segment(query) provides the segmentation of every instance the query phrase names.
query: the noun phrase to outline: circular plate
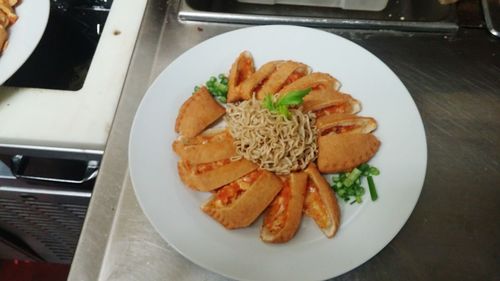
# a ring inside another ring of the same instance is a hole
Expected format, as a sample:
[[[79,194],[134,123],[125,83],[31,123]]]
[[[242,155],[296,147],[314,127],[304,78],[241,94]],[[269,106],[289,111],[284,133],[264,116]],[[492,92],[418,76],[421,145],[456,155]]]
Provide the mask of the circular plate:
[[[15,9],[18,19],[15,24],[8,28],[9,37],[8,38],[8,44],[6,48],[0,56],[0,86],[8,79],[21,67],[35,49],[39,42],[45,30],[48,21],[50,10],[50,0],[22,0]]]
[[[146,93],[136,114],[131,133],[129,147],[130,174],[139,201],[146,215],[163,238],[184,256],[203,267],[229,277],[242,280],[318,280],[337,276],[360,265],[372,257],[388,244],[406,222],[416,203],[422,187],[426,170],[427,152],[424,128],[416,106],[407,90],[398,78],[383,62],[361,47],[341,37],[325,32],[309,28],[290,26],[258,26],[238,30],[219,35],[203,42],[182,54],[162,72]],[[258,67],[269,60],[288,59],[299,61],[310,65],[314,71],[327,72],[343,83],[341,90],[361,101],[363,108],[360,115],[375,117],[379,125],[375,133],[382,143],[380,150],[370,163],[381,170],[381,175],[375,178],[380,199],[373,203],[367,193],[361,206],[341,203],[342,223],[339,231],[333,239],[327,239],[309,218],[305,217],[297,234],[290,242],[280,245],[272,245],[261,242],[259,236],[260,220],[248,228],[237,230],[227,230],[202,212],[199,207],[211,194],[193,191],[183,185],[178,176],[176,165],[178,158],[170,147],[177,136],[174,130],[175,119],[181,104],[191,95],[194,86],[204,83],[210,76],[228,72],[232,63],[243,49],[251,52]]]

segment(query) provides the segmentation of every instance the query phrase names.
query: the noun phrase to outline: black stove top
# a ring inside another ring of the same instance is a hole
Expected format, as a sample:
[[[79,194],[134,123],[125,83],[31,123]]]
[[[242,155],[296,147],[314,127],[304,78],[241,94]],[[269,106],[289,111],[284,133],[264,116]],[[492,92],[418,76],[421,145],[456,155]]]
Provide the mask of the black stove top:
[[[46,30],[37,47],[28,60],[4,85],[18,87],[26,87],[75,91],[81,89],[83,85],[105,23],[113,0],[51,0],[51,10]]]

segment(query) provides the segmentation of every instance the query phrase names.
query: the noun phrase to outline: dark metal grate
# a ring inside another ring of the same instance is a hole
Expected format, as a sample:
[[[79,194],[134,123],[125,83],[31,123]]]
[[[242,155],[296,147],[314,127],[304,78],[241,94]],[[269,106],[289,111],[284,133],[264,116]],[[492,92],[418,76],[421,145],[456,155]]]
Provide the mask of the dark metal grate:
[[[72,259],[78,240],[85,216],[87,204],[79,204],[64,202],[68,200],[67,196],[50,195],[36,196],[12,196],[11,194],[10,198],[0,198],[0,227],[5,230],[19,237],[44,259],[51,262],[62,263],[70,263]],[[0,197],[4,196],[0,192]]]

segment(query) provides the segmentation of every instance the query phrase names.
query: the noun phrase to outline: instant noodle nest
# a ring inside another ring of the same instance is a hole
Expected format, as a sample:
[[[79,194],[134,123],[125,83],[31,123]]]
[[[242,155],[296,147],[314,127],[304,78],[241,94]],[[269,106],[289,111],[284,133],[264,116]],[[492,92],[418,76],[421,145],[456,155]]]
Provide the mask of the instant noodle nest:
[[[312,218],[328,239],[334,236],[340,224],[340,210],[334,193],[321,173],[347,172],[371,159],[379,149],[380,141],[371,133],[378,127],[374,118],[355,115],[361,110],[361,103],[349,95],[340,92],[340,82],[327,73],[311,72],[311,68],[303,63],[292,61],[272,61],[264,64],[256,70],[252,56],[248,51],[243,51],[230,68],[228,84],[227,109],[215,100],[205,87],[199,88],[180,108],[174,129],[181,135],[173,144],[173,149],[180,158],[178,165],[179,175],[184,184],[197,191],[214,193],[201,207],[204,212],[228,229],[242,228],[251,225],[262,213],[264,217],[260,233],[261,239],[266,242],[281,243],[289,241],[298,231],[303,214]],[[280,97],[290,92],[305,89],[311,89],[301,105],[293,109],[289,119],[260,106],[262,99],[268,94]],[[224,116],[228,128],[217,130],[205,130]]]

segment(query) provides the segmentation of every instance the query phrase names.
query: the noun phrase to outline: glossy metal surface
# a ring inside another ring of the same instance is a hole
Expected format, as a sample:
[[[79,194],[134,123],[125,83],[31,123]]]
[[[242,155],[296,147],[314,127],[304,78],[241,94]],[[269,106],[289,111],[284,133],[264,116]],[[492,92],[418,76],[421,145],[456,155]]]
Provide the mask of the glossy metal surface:
[[[414,1],[406,0],[389,0],[387,7],[380,12],[366,11],[352,11],[335,8],[298,6],[294,5],[264,5],[240,3],[236,1],[226,0],[186,0],[181,2],[179,13],[179,18],[184,21],[198,21],[255,24],[292,24],[308,26],[321,27],[376,29],[427,31],[440,32],[457,30],[458,26],[455,21],[455,6],[440,5],[437,1],[431,0]]]
[[[500,188],[500,90],[500,42],[481,29],[465,29],[453,34],[439,34],[344,30],[328,30],[356,42],[376,55],[390,67],[405,84],[419,108],[426,130],[428,146],[428,170],[422,193],[413,213],[399,234],[379,253],[363,265],[335,279],[342,280],[500,280],[500,223]],[[166,7],[164,1],[150,0],[103,161],[71,272],[69,280],[225,280],[225,278],[201,268],[185,259],[160,238],[138,206],[127,172],[128,135],[135,111],[149,84],[169,63],[187,49],[217,34],[243,27],[243,25],[193,22],[180,22],[177,17],[177,1]],[[402,166],[407,159],[401,159]]]
[[[484,13],[486,25],[491,34],[495,36],[500,37],[500,1],[488,0],[482,0],[483,13]]]

